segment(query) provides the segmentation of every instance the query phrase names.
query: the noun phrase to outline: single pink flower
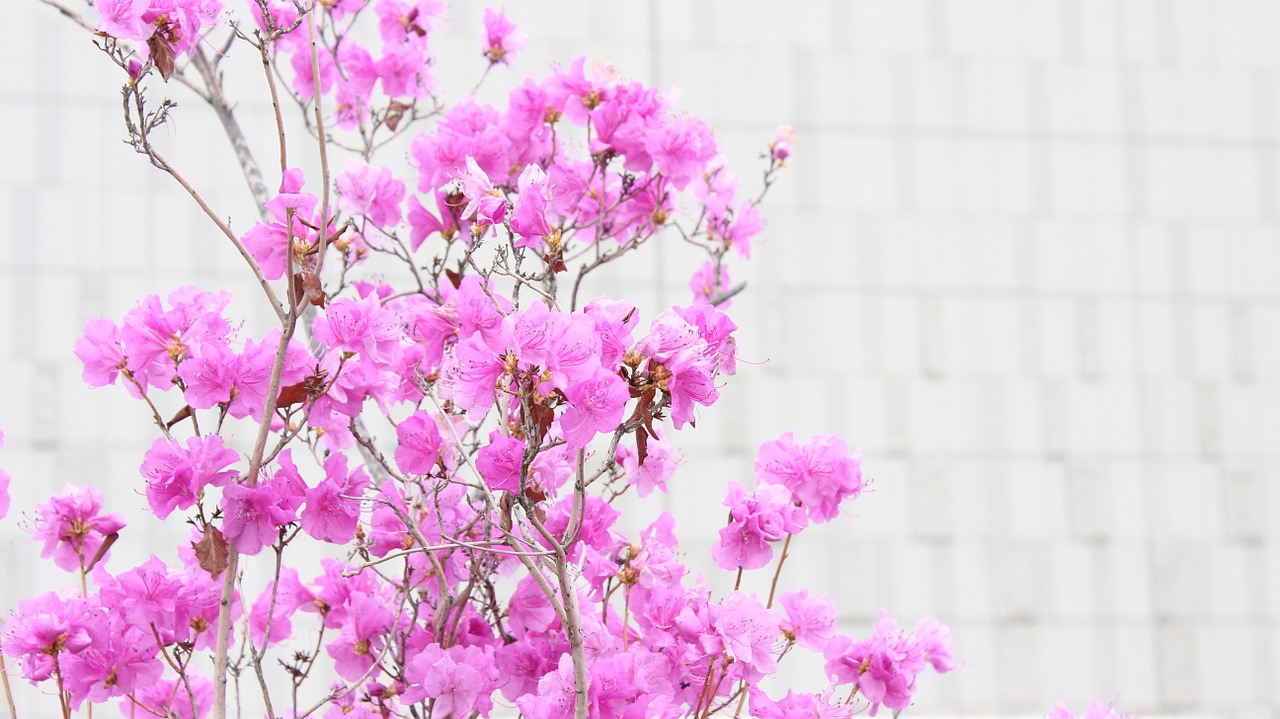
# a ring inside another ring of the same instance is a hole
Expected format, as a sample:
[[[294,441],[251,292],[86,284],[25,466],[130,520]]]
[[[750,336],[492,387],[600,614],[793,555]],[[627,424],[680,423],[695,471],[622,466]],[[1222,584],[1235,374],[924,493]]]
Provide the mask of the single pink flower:
[[[362,215],[379,228],[387,229],[399,224],[401,216],[399,204],[405,195],[404,183],[394,177],[390,168],[375,169],[357,158],[349,161],[345,171],[336,177],[336,183],[339,193],[339,205],[344,211],[354,215]]]
[[[492,64],[500,63],[510,64],[516,54],[525,47],[528,41],[528,36],[506,17],[504,13],[490,7],[484,9],[483,20],[485,36],[485,55]]]
[[[618,375],[598,367],[590,378],[570,385],[565,392],[571,404],[559,420],[567,445],[576,449],[585,448],[598,433],[614,431],[622,421],[626,404],[630,397],[628,383]]]
[[[125,525],[124,517],[116,513],[100,514],[103,498],[96,487],[77,487],[67,484],[62,491],[50,497],[49,501],[36,506],[37,520],[33,534],[35,539],[44,541],[41,558],[52,558],[57,566],[67,571],[77,571],[88,566],[94,559],[107,536],[121,530]]]
[[[489,442],[480,448],[477,458],[477,466],[485,483],[491,491],[519,492],[526,444],[524,440],[503,436],[495,430],[489,434]]]
[[[397,425],[396,432],[399,443],[395,451],[395,459],[398,467],[403,473],[425,475],[431,473],[440,457],[441,435],[433,415],[424,410],[419,410]]]

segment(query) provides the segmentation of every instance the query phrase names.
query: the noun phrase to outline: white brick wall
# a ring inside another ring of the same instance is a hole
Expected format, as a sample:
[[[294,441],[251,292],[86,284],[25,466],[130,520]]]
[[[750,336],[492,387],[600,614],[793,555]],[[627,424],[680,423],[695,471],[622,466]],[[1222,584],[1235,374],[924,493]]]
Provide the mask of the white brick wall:
[[[743,357],[765,364],[745,367],[682,445],[690,455],[670,498],[695,554],[708,548],[717,528],[695,523],[721,498],[718,481],[749,478],[753,446],[784,431],[840,433],[863,450],[874,487],[837,531],[803,537],[788,578],[834,594],[851,616],[843,630],[862,633],[881,605],[907,623],[930,611],[953,627],[964,671],[923,683],[918,713],[1044,714],[1060,697],[1077,706],[1098,695],[1138,713],[1246,717],[1280,714],[1280,531],[1272,520],[1280,506],[1280,285],[1280,3],[1275,0],[753,0],[667,0],[605,5],[582,0],[540,0],[507,8],[533,39],[519,67],[485,89],[580,52],[615,62],[624,74],[683,90],[682,106],[709,119],[749,188],[756,175],[752,162],[775,125],[791,121],[801,133],[792,166],[765,209],[770,224],[753,264],[736,271],[753,285],[735,304]],[[1,609],[29,587],[58,583],[17,528],[22,511],[66,482],[109,481],[108,501],[137,514],[136,467],[150,436],[146,420],[120,392],[83,390],[71,346],[86,319],[119,316],[141,296],[190,282],[233,289],[241,312],[257,299],[239,261],[177,190],[120,145],[117,80],[80,32],[34,0],[9,2],[0,32],[0,122],[9,141],[0,146],[0,280],[0,424],[9,436],[0,461],[13,475],[14,514],[0,529],[3,582]],[[183,105],[168,136],[176,160],[242,230],[253,213],[215,127],[194,99],[175,93]],[[652,255],[652,276],[619,280],[651,304],[685,301],[688,254],[666,247]],[[443,55],[473,57],[480,5],[466,4],[436,44]],[[268,128],[262,100],[240,106],[247,127]],[[258,87],[256,70],[232,72],[236,89]]]

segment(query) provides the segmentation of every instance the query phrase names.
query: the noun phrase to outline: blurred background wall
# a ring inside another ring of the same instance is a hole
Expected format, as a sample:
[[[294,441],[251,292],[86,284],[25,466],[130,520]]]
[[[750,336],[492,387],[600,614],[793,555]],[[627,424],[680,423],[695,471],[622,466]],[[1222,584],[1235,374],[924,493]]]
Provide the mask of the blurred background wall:
[[[497,69],[481,94],[497,100],[507,84],[578,54],[613,62],[623,75],[682,91],[679,106],[707,119],[748,191],[758,186],[758,156],[776,124],[797,126],[796,156],[764,207],[768,225],[750,263],[732,266],[751,286],[733,302],[744,366],[680,443],[687,459],[664,505],[676,512],[687,552],[718,587],[726,582],[707,561],[726,480],[749,481],[755,446],[784,432],[840,434],[863,451],[872,488],[844,521],[801,535],[783,579],[835,597],[845,613],[841,631],[865,635],[881,606],[907,625],[931,613],[952,627],[962,671],[924,680],[915,714],[1045,714],[1059,698],[1079,706],[1095,695],[1140,713],[1246,717],[1280,714],[1280,424],[1280,0],[874,0],[575,2],[508,2],[507,12],[533,39],[514,69]],[[35,590],[65,585],[20,528],[35,503],[68,482],[104,484],[109,507],[138,518],[116,555],[123,567],[172,542],[142,516],[138,464],[155,431],[120,388],[88,391],[70,349],[87,319],[120,316],[144,295],[189,283],[236,292],[233,311],[265,327],[241,261],[176,186],[120,143],[119,77],[77,28],[34,0],[9,0],[0,30],[0,168],[0,427],[8,434],[0,462],[13,476],[14,511],[0,526],[0,610]],[[242,179],[209,112],[180,87],[168,88],[181,107],[164,134],[176,162],[241,232],[254,220]],[[598,288],[658,306],[686,302],[694,258],[672,241]],[[458,2],[435,42],[444,97],[456,100],[479,74],[480,3]],[[272,135],[260,76],[242,46],[229,64],[229,82],[265,167],[272,167]],[[800,660],[786,678],[795,685],[821,685],[820,662]],[[295,127],[294,161],[314,168],[315,158]]]

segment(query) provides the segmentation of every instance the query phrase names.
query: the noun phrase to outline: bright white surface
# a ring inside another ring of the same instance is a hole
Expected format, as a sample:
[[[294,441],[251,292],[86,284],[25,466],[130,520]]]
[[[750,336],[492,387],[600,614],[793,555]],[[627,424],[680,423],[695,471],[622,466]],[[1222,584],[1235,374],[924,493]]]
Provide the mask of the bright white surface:
[[[724,481],[749,478],[753,447],[783,431],[840,433],[863,450],[874,488],[844,523],[802,536],[786,579],[835,596],[848,614],[842,631],[864,633],[881,605],[905,623],[932,612],[952,627],[964,669],[949,677],[924,677],[917,710],[1043,715],[1061,698],[1078,707],[1098,695],[1133,713],[1254,717],[1280,713],[1280,529],[1280,278],[1280,1],[1263,0],[840,0],[782,3],[708,0],[607,4],[582,1],[512,3],[509,12],[534,38],[518,69],[495,77],[489,89],[579,52],[613,61],[624,74],[683,90],[682,106],[708,119],[749,188],[754,157],[777,123],[794,123],[801,134],[792,166],[765,207],[769,227],[750,265],[735,272],[753,286],[734,303],[745,367],[682,443],[688,459],[671,498],[691,557],[707,556]],[[151,437],[145,419],[120,391],[83,389],[70,347],[90,317],[118,317],[143,295],[190,283],[231,288],[242,313],[257,299],[238,259],[172,185],[119,145],[118,82],[81,33],[34,0],[7,3],[0,33],[1,84],[0,215],[7,239],[0,247],[0,425],[9,437],[0,462],[14,477],[14,514],[2,524],[0,608],[33,589],[62,583],[17,529],[21,512],[66,482],[107,482],[108,504],[138,512],[136,467]],[[218,129],[195,100],[174,91],[182,104],[171,134],[177,160],[241,230],[252,215]],[[650,254],[651,275],[618,277],[608,289],[656,304],[686,301],[687,256],[675,246]],[[474,57],[480,5],[465,4],[438,44],[444,57]],[[270,151],[265,105],[253,98],[241,114]],[[233,72],[237,87],[259,92],[255,73]],[[151,549],[136,545],[116,561],[144,559]],[[814,683],[813,662],[787,681]],[[130,540],[155,531],[139,521]]]

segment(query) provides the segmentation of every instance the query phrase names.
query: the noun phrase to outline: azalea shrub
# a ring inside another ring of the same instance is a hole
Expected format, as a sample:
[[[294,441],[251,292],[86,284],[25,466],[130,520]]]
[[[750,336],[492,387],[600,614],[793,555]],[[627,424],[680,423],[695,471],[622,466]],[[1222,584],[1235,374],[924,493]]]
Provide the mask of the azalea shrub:
[[[5,671],[42,686],[65,718],[92,710],[183,719],[240,714],[242,691],[270,717],[676,717],[680,716],[835,717],[907,708],[924,673],[954,670],[948,629],[929,616],[905,631],[887,613],[857,636],[840,635],[833,601],[780,580],[794,540],[811,526],[836,520],[864,488],[860,455],[835,435],[773,438],[761,444],[752,478],[729,478],[724,505],[706,516],[728,516],[709,558],[734,579],[734,590],[718,593],[686,566],[669,513],[630,537],[618,529],[623,496],[642,500],[678,481],[676,436],[692,428],[737,372],[730,264],[747,260],[763,224],[758,206],[790,156],[796,136],[786,125],[761,142],[763,175],[756,195],[744,194],[705,122],[674,107],[669,96],[583,58],[512,86],[502,107],[467,96],[446,104],[434,80],[446,67],[429,42],[446,11],[440,0],[256,0],[228,9],[218,0],[102,0],[76,8],[45,0],[92,31],[92,40],[120,70],[128,143],[188,191],[255,278],[276,327],[256,336],[226,312],[232,296],[217,288],[182,287],[144,298],[121,318],[91,320],[74,348],[88,385],[126,391],[155,425],[155,440],[139,454],[138,492],[157,521],[190,525],[190,536],[167,562],[155,555],[137,567],[115,566],[109,554],[129,530],[95,487],[67,487],[34,508],[32,531],[43,556],[71,575],[66,587],[23,599],[2,628]],[[151,140],[175,110],[167,95],[180,83],[216,111],[260,209],[261,218],[234,229]],[[687,242],[706,256],[692,272],[688,301],[648,316],[629,299],[597,293],[590,276],[656,242]],[[275,113],[278,148],[269,166],[254,159],[223,85],[219,64],[236,52],[259,56]],[[493,82],[529,40],[501,11],[485,10],[475,49],[490,67],[479,80]],[[792,652],[816,652],[826,669],[808,693],[767,682]],[[287,133],[284,114],[297,110],[310,132]],[[301,152],[319,160],[318,176],[288,162]],[[759,572],[766,595],[743,588],[747,572]],[[0,474],[0,515],[8,510],[7,475]],[[407,147],[407,157],[385,158],[384,147]]]

